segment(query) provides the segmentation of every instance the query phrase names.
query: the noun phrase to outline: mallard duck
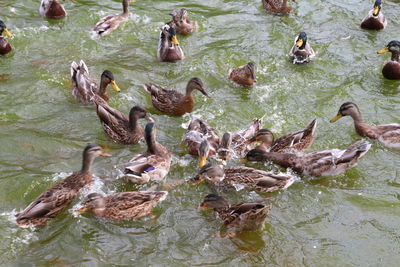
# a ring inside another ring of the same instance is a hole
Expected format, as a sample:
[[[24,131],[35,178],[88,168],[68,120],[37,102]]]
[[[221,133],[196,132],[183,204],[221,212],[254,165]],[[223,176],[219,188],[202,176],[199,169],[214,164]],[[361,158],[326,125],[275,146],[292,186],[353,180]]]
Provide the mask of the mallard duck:
[[[156,206],[158,202],[163,201],[167,196],[169,192],[163,191],[158,192],[154,191],[142,191],[140,192],[127,192],[115,193],[110,195],[104,196],[98,193],[92,193],[87,196],[83,203],[84,206],[78,210],[78,213],[82,213],[89,209],[95,216],[102,217],[116,221],[125,219],[142,217],[151,213],[152,208]]]
[[[250,87],[256,82],[255,70],[255,66],[254,63],[250,62],[245,65],[239,67],[235,67],[230,70],[228,75],[229,79],[240,85]]]
[[[102,36],[108,35],[118,28],[119,24],[124,20],[128,18],[129,14],[129,10],[128,9],[130,0],[122,0],[123,12],[119,14],[115,15],[111,15],[104,17],[97,23],[93,29],[93,30],[97,35]]]
[[[157,55],[158,60],[162,61],[163,62],[175,62],[179,60],[183,60],[184,59],[184,55],[183,50],[182,50],[176,37],[176,29],[167,24],[162,27],[161,26],[160,38],[158,46]]]
[[[220,165],[211,163],[208,163],[202,167],[197,175],[188,182],[191,183],[199,183],[205,181],[210,182],[214,185],[225,188],[240,190],[244,188],[247,188],[262,192],[273,192],[278,190],[287,188],[295,181],[295,177],[289,174],[273,174],[275,173],[242,166],[224,168]]]
[[[186,94],[183,94],[178,91],[150,83],[143,86],[151,95],[152,102],[154,107],[158,110],[168,115],[173,116],[182,116],[183,114],[192,112],[194,105],[194,98],[192,94],[193,90],[197,90],[207,97],[209,97],[207,93],[204,89],[204,86],[202,80],[196,77],[189,79],[186,88]]]
[[[228,234],[246,231],[253,231],[263,227],[266,218],[271,207],[261,203],[241,203],[233,205],[230,205],[228,201],[224,198],[218,195],[212,194],[208,194],[204,199],[199,208],[207,209],[205,208],[211,208],[218,213],[219,217],[224,221],[224,224],[227,229]]]
[[[67,14],[67,13],[63,6],[57,1],[59,0],[42,0],[40,6],[39,11],[41,16],[46,16],[47,18],[56,19],[61,19],[68,15]]]
[[[138,106],[135,106],[130,110],[129,117],[117,110],[113,108],[106,104],[97,104],[97,114],[100,120],[103,129],[110,139],[118,143],[123,144],[135,144],[139,142],[144,136],[144,131],[142,127],[137,120],[141,119],[145,119],[149,121],[153,121],[148,115],[147,111],[142,108]]]
[[[286,4],[289,1],[285,0],[281,1],[282,0],[262,0],[263,8],[270,12],[280,14],[287,14],[291,12],[292,8]],[[295,0],[291,0],[294,2],[295,2]]]
[[[392,53],[391,60],[385,64],[382,70],[382,73],[385,78],[395,80],[399,80],[400,78],[400,42],[395,40],[389,42],[387,46],[384,48],[378,51],[377,53],[382,54],[387,52],[391,52]]]
[[[167,23],[170,27],[174,27],[176,30],[176,32],[183,35],[187,35],[194,32],[198,27],[197,23],[195,21],[191,21],[189,18],[187,10],[183,8],[178,12],[175,11],[175,10],[168,14],[171,15],[172,19],[171,21]]]
[[[74,60],[71,64],[71,78],[73,87],[72,92],[73,97],[79,102],[86,103],[93,103],[97,100],[103,102],[108,100],[108,96],[106,88],[109,83],[113,89],[119,93],[120,89],[116,83],[112,71],[106,70],[102,73],[99,87],[95,80],[89,77],[89,71],[86,65],[83,60],[81,60],[79,66]],[[102,98],[105,101],[101,101]]]
[[[400,149],[400,124],[398,123],[387,124],[375,126],[369,125],[364,122],[361,116],[361,113],[357,105],[351,102],[347,102],[342,104],[336,116],[330,120],[331,123],[335,122],[344,116],[351,116],[353,119],[356,132],[361,136],[366,137],[377,140],[387,147],[395,148]]]
[[[382,5],[382,1],[380,0],[376,0],[372,10],[370,10],[366,16],[362,21],[361,26],[361,28],[375,30],[381,30],[385,28],[387,24],[385,17],[381,11]]]
[[[37,198],[26,208],[21,212],[16,215],[16,221],[19,226],[23,227],[44,225],[49,219],[53,218],[70,204],[77,195],[80,189],[86,185],[92,183],[92,176],[91,169],[94,159],[99,156],[104,157],[109,157],[110,155],[102,151],[101,147],[97,145],[88,145],[83,152],[83,162],[81,170],[73,173],[73,174],[49,188]]]
[[[275,140],[273,134],[270,130],[266,129],[261,129],[253,138],[249,139],[247,143],[257,142],[261,142],[261,144],[255,148],[263,150],[267,150],[270,152],[286,152],[301,151],[309,148],[312,144],[315,137],[315,132],[317,124],[317,120],[315,118],[306,128],[283,136]]]
[[[12,50],[12,48],[6,39],[2,36],[3,34],[9,37],[12,37],[12,34],[8,31],[6,26],[4,22],[1,19],[0,22],[0,54],[3,55],[7,54],[8,53]]]
[[[228,132],[223,135],[220,142],[218,150],[217,150],[219,158],[223,160],[223,162],[231,158],[233,154],[240,157],[242,156],[250,150],[246,141],[253,138],[260,129],[262,124],[262,119],[253,119],[251,123],[243,129],[236,132],[232,134]]]
[[[303,154],[270,152],[258,149],[254,149],[248,152],[243,161],[272,162],[286,168],[290,168],[301,174],[318,177],[319,176],[332,176],[339,175],[357,164],[358,160],[370,149],[371,145],[370,143],[363,141],[359,141],[342,150],[338,149],[319,151],[307,154]]]
[[[125,167],[124,172],[126,176],[131,182],[138,183],[145,183],[151,181],[158,181],[163,179],[167,175],[169,171],[172,158],[172,154],[163,146],[156,141],[156,132],[154,128],[154,124],[155,123],[151,122],[146,124],[145,131],[145,138],[147,146],[147,151],[139,154],[133,157]]]
[[[183,140],[187,146],[189,154],[196,156],[198,156],[201,154],[205,155],[207,149],[209,150],[208,153],[210,156],[215,155],[219,146],[220,139],[214,128],[210,126],[207,122],[199,118],[192,118],[189,124],[187,131],[184,136]],[[203,146],[200,150],[200,145],[205,139],[210,147],[207,148],[206,144],[203,144]]]
[[[301,64],[310,62],[315,56],[315,53],[308,41],[307,36],[305,32],[301,32],[296,38],[289,54],[289,55],[293,60],[293,64]]]

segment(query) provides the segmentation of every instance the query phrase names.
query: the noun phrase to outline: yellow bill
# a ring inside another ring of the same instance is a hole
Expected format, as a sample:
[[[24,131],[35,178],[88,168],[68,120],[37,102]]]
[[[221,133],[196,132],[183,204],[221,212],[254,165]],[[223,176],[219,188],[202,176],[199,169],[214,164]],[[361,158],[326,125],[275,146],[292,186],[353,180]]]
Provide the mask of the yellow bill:
[[[374,6],[373,11],[373,15],[376,16],[379,14],[379,6]]]
[[[111,157],[112,155],[108,153],[103,152],[98,156],[103,157]]]
[[[330,120],[330,123],[336,122],[338,120],[343,117],[342,114],[338,113],[337,115]]]
[[[120,89],[116,83],[115,80],[112,80],[110,84],[111,84],[111,86],[115,91],[120,92]]]
[[[304,41],[301,39],[300,39],[296,42],[296,46],[299,47],[301,47],[303,45]]]
[[[3,32],[6,36],[10,37],[14,36],[5,28],[4,27]]]
[[[199,167],[204,167],[202,166],[206,165],[207,161],[207,157],[205,156],[199,156]]]
[[[171,41],[173,44],[178,45],[179,45],[179,43],[175,35],[173,37],[172,35]]]
[[[384,48],[376,52],[379,54],[382,54],[388,52],[389,52],[389,48],[387,47]]]
[[[246,158],[242,158],[238,160],[239,162],[244,163],[248,162],[248,159]]]
[[[85,206],[83,206],[83,207],[79,209],[76,211],[78,214],[82,214],[88,210],[89,209]]]

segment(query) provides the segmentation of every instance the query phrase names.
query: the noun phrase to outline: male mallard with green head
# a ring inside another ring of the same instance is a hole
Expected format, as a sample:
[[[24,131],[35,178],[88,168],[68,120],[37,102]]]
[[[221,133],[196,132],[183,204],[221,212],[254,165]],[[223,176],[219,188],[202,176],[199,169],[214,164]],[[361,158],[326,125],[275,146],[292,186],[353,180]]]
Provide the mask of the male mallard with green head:
[[[184,55],[183,51],[180,46],[176,36],[176,28],[172,27],[167,24],[165,24],[161,29],[160,36],[157,53],[157,57],[159,61],[166,62],[175,62],[184,59]]]
[[[391,52],[392,56],[391,55],[391,60],[385,64],[382,70],[382,73],[385,78],[395,80],[399,80],[400,78],[400,42],[395,40],[389,42],[387,46],[376,53],[381,54],[388,52]]]
[[[361,26],[361,28],[375,30],[381,30],[385,28],[387,24],[385,17],[381,11],[382,5],[382,1],[380,0],[376,0],[374,4],[373,9],[370,10],[366,16],[362,21]]]
[[[41,16],[44,16],[48,18],[55,19],[61,19],[68,15],[67,14],[67,13],[63,6],[57,1],[59,0],[42,0],[39,8],[39,12]]]
[[[7,40],[2,36],[3,34],[9,37],[11,37],[13,36],[8,30],[5,24],[1,19],[0,21],[0,54],[3,55],[7,54],[8,53],[12,50],[12,48]]]
[[[301,32],[296,38],[294,42],[294,44],[289,54],[289,56],[293,59],[293,63],[296,64],[301,64],[310,62],[315,56],[315,52],[309,44],[307,36],[305,32]]]
[[[341,118],[345,116],[349,116],[353,119],[356,132],[361,136],[366,137],[377,140],[387,147],[395,148],[400,149],[400,123],[385,124],[376,126],[369,125],[363,121],[360,110],[357,105],[351,102],[344,102],[341,106],[336,116],[330,120],[331,123],[335,122]]]

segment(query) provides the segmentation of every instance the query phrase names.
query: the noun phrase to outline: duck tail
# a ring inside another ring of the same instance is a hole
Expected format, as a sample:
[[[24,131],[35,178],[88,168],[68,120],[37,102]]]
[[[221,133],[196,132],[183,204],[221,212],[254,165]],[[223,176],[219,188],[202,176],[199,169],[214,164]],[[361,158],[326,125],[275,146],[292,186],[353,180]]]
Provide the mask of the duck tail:
[[[348,162],[356,160],[356,161],[366,154],[371,147],[370,143],[366,141],[358,141],[347,148],[342,155],[341,155],[338,163],[341,163]]]
[[[74,79],[76,75],[76,73],[79,67],[77,63],[74,61],[72,61],[70,69],[71,74],[71,78]]]

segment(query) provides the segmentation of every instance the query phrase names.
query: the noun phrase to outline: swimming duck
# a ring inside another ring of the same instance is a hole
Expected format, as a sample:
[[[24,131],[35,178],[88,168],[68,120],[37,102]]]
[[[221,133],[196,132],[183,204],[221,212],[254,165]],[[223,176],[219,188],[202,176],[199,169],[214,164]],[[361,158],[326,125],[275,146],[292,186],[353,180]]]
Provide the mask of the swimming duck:
[[[129,10],[128,9],[130,0],[122,0],[123,11],[121,14],[115,15],[111,15],[104,17],[97,23],[93,29],[93,30],[96,34],[100,36],[104,36],[108,35],[118,28],[119,24],[123,21],[128,18],[129,14]]]
[[[91,169],[94,159],[99,156],[104,157],[109,157],[110,155],[102,151],[101,147],[97,145],[88,145],[83,152],[83,162],[81,170],[73,173],[72,175],[57,183],[48,189],[38,197],[26,208],[21,212],[16,215],[16,221],[19,227],[37,226],[44,225],[49,219],[53,218],[70,204],[77,195],[80,189],[86,185],[90,184],[92,181],[92,176]]]
[[[193,90],[197,90],[207,97],[210,97],[205,90],[202,80],[196,77],[189,79],[186,88],[186,94],[183,94],[175,90],[150,83],[143,86],[151,95],[153,106],[158,110],[168,115],[173,116],[182,116],[183,114],[192,112],[194,105],[194,98],[192,94]]]
[[[247,140],[248,140],[254,137],[260,129],[262,124],[262,119],[253,119],[251,123],[243,129],[236,132],[232,134],[228,132],[223,135],[220,142],[219,147],[217,151],[218,152],[218,156],[223,162],[231,158],[233,155],[241,157],[250,150],[248,144]]]
[[[153,121],[148,115],[147,111],[142,108],[138,106],[135,106],[130,110],[129,117],[124,114],[118,110],[115,109],[106,104],[101,104],[97,103],[97,114],[100,120],[102,127],[104,131],[110,139],[120,144],[135,144],[139,142],[144,136],[144,131],[142,127],[139,123],[139,119],[145,119],[149,121]]]
[[[151,181],[158,181],[163,179],[167,175],[169,171],[172,158],[172,154],[163,146],[156,141],[156,133],[153,122],[148,122],[145,128],[145,139],[147,146],[147,151],[134,156],[125,167],[124,172],[128,180],[135,183],[145,183]]]
[[[73,97],[79,102],[86,103],[93,103],[97,100],[103,102],[109,99],[106,88],[109,83],[113,89],[119,93],[120,89],[116,83],[112,71],[106,70],[102,73],[99,87],[95,80],[89,77],[89,71],[86,65],[83,60],[81,60],[79,66],[74,60],[71,64],[71,78],[73,87],[72,92]],[[100,100],[103,99],[104,101]]]
[[[196,22],[189,19],[188,12],[185,8],[183,8],[178,12],[174,10],[168,15],[171,15],[172,19],[171,21],[167,23],[170,27],[174,27],[175,28],[177,33],[184,35],[187,35],[194,32],[198,27],[197,23]]]
[[[67,14],[67,13],[63,6],[57,1],[59,0],[42,0],[39,8],[39,12],[41,16],[46,16],[47,18],[56,19],[61,19],[68,15]]]
[[[209,182],[219,187],[240,190],[244,188],[247,188],[262,192],[273,192],[278,190],[287,188],[295,181],[295,177],[289,174],[273,174],[275,173],[242,166],[224,168],[220,165],[211,163],[208,163],[202,167],[197,175],[188,182],[191,183],[199,183],[204,181]]]
[[[255,69],[255,67],[254,63],[250,62],[245,65],[239,67],[235,67],[230,70],[228,75],[229,79],[240,85],[250,87],[256,82]]]
[[[357,164],[358,160],[370,149],[371,145],[370,143],[363,141],[359,141],[342,150],[338,149],[333,149],[314,152],[306,154],[285,153],[271,152],[263,151],[265,150],[255,149],[249,151],[243,161],[272,162],[286,168],[290,168],[301,174],[318,177],[319,176],[332,176],[339,175]]]
[[[12,34],[8,31],[6,26],[4,22],[0,20],[0,54],[3,55],[7,54],[8,53],[12,50],[12,48],[6,39],[2,36],[3,34],[9,37],[12,37]]]
[[[152,208],[156,206],[158,202],[163,201],[169,193],[165,191],[156,192],[158,191],[141,191],[139,192],[127,192],[115,193],[110,195],[104,196],[98,193],[92,193],[87,196],[83,203],[84,206],[77,212],[81,214],[87,210],[90,210],[94,215],[108,219],[117,221],[125,219],[142,217],[151,214]]]
[[[375,30],[381,30],[385,28],[387,24],[385,17],[381,11],[382,5],[382,1],[380,0],[376,0],[372,10],[370,10],[366,16],[362,21],[361,26],[361,28]]]
[[[301,64],[310,62],[315,56],[315,52],[309,44],[307,36],[305,32],[301,32],[296,38],[294,42],[294,44],[289,54],[289,55],[293,60],[293,64]]]
[[[167,24],[162,27],[161,28],[159,44],[158,43],[157,58],[162,62],[175,62],[179,60],[183,60],[184,59],[184,55],[183,50],[182,50],[176,37],[176,29]]]
[[[292,9],[291,7],[287,5],[288,0],[282,0],[284,1],[278,0],[262,0],[263,7],[268,11],[273,13],[282,14],[282,15],[290,13]],[[294,2],[295,2],[295,0],[291,0]]]
[[[266,218],[271,207],[261,203],[241,203],[233,205],[230,205],[228,201],[224,198],[218,195],[212,194],[208,194],[204,199],[200,206],[200,208],[204,209],[211,208],[218,213],[219,217],[222,219],[227,230],[228,235],[230,234],[234,234],[238,232],[249,231],[253,231],[263,227]]]
[[[345,116],[351,116],[353,119],[356,132],[361,136],[366,137],[377,140],[387,147],[395,148],[400,149],[400,124],[398,123],[387,124],[375,126],[369,125],[364,122],[361,116],[361,113],[357,105],[351,102],[347,102],[342,104],[336,116],[329,121],[332,123],[336,121]]]
[[[188,148],[189,155],[199,156],[201,154],[204,156],[210,156],[215,155],[219,146],[220,139],[214,128],[210,126],[207,122],[199,118],[192,118],[189,124],[187,131],[184,136],[183,139]],[[200,146],[203,141],[208,141],[201,147]],[[202,158],[201,162],[204,162],[203,166],[206,164]]]
[[[395,80],[399,80],[400,78],[400,42],[395,40],[389,42],[387,46],[384,48],[378,51],[379,54],[384,54],[382,53],[390,52],[392,53],[391,60],[385,64],[382,70],[382,73],[385,78]]]
[[[267,150],[270,152],[285,152],[302,151],[308,149],[312,144],[315,137],[315,132],[317,124],[317,120],[315,118],[306,128],[283,136],[275,140],[273,134],[270,130],[266,129],[261,129],[253,138],[249,139],[247,143],[260,142],[262,143],[258,146],[256,148],[263,150]]]

